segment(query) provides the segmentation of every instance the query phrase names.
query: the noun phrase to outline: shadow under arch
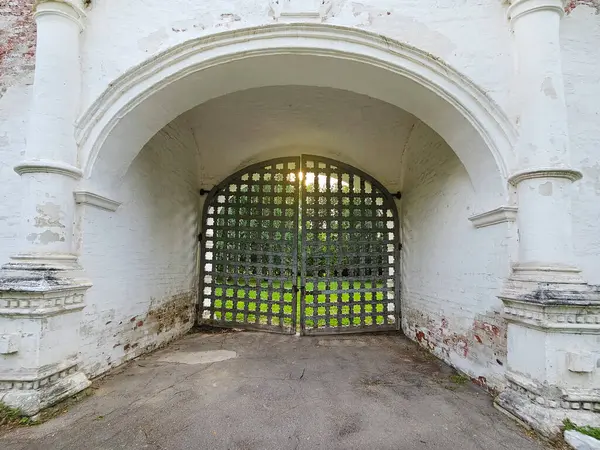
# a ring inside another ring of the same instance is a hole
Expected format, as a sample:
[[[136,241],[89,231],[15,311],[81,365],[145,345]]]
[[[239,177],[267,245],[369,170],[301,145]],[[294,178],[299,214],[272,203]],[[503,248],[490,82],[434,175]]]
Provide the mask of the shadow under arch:
[[[483,211],[495,208],[509,201],[509,189],[506,181],[514,159],[513,149],[516,132],[501,108],[470,80],[434,56],[415,48],[367,31],[323,24],[276,24],[265,26],[233,30],[193,39],[173,47],[137,65],[115,80],[81,117],[77,124],[76,136],[79,147],[79,160],[84,173],[83,185],[110,195],[114,185],[119,185],[130,164],[149,139],[171,121],[186,111],[211,99],[246,89],[279,85],[298,85],[328,87],[356,92],[390,103],[414,115],[436,131],[450,146],[466,168],[477,195],[476,210]]]

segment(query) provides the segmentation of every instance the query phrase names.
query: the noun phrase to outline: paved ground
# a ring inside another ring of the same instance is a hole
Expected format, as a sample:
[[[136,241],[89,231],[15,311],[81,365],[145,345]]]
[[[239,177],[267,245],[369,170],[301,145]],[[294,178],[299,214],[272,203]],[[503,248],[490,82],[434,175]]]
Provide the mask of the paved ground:
[[[163,350],[137,360],[97,384],[95,395],[71,407],[68,412],[40,426],[18,429],[0,438],[2,450],[31,449],[129,449],[250,449],[367,449],[371,450],[404,449],[481,449],[542,450],[543,446],[525,435],[521,428],[493,408],[490,397],[470,383],[458,384],[451,379],[452,369],[419,350],[401,335],[381,335],[313,338],[254,333],[192,334]],[[211,364],[210,359],[224,359]]]

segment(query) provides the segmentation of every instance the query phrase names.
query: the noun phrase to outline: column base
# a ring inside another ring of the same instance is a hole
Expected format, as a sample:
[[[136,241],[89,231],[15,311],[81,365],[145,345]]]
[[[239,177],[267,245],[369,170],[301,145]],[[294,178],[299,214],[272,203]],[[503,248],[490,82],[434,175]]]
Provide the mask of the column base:
[[[12,388],[0,390],[0,402],[9,407],[17,409],[23,414],[27,416],[34,416],[42,410],[84,390],[89,387],[91,383],[85,375],[85,374],[79,371],[66,374],[61,373],[39,380],[33,380],[25,382],[12,382],[0,381],[0,385],[5,385],[10,384]]]
[[[585,285],[585,281],[582,276],[579,268],[568,265],[547,264],[533,263],[517,263],[512,265],[512,273],[509,279],[509,283],[549,283],[569,285],[571,284],[578,285]]]
[[[77,260],[70,255],[42,255],[38,258],[28,258],[5,265],[0,273],[0,402],[17,409],[23,414],[33,416],[43,409],[81,391],[89,386],[90,382],[78,366],[78,359],[80,339],[80,325],[86,290],[92,286],[89,281],[77,277]]]
[[[538,305],[558,305],[569,306],[596,305],[600,304],[600,290],[596,287],[588,285],[583,279],[578,268],[566,266],[531,264],[515,264],[511,275],[505,283],[500,299],[505,301],[534,303]]]
[[[19,275],[15,272],[23,271],[24,275],[30,278],[42,278],[44,272],[53,271],[59,271],[63,279],[69,276],[64,272],[81,272],[82,269],[78,262],[77,256],[73,254],[66,254],[62,253],[52,254],[43,254],[45,255],[23,253],[11,256],[11,261],[1,267],[3,271],[0,279],[13,279]]]
[[[503,316],[508,323],[506,376],[508,388],[496,398],[495,405],[548,438],[557,437],[566,418],[579,425],[600,426],[600,350],[597,345],[600,334],[600,293],[597,288],[578,281],[578,269],[559,270],[553,266],[551,271],[540,271],[515,272],[507,282],[500,298],[503,303]],[[549,282],[546,277],[549,273],[558,274],[555,282]]]
[[[533,393],[518,387],[511,383],[511,387],[502,392],[495,400],[495,405],[510,416],[532,428],[547,438],[553,438],[560,435],[563,422],[567,418],[579,425],[600,426],[600,403],[590,404],[592,403],[572,402],[546,399]],[[584,403],[587,408],[598,408],[597,413],[583,408]]]

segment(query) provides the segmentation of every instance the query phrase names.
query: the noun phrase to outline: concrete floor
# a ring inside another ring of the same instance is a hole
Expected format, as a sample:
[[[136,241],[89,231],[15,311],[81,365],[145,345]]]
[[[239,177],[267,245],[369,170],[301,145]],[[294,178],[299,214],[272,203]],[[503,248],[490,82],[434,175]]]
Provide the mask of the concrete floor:
[[[15,430],[0,438],[2,450],[65,449],[248,449],[370,449],[462,449],[541,449],[545,447],[525,434],[522,428],[494,409],[490,396],[470,383],[460,384],[451,379],[452,369],[418,349],[401,335],[374,335],[313,338],[254,333],[225,333],[221,334],[191,334],[162,350],[136,360],[96,384],[94,395],[69,408],[68,412],[42,425]],[[202,352],[228,349],[236,353],[220,352]],[[210,359],[225,359],[211,364]]]

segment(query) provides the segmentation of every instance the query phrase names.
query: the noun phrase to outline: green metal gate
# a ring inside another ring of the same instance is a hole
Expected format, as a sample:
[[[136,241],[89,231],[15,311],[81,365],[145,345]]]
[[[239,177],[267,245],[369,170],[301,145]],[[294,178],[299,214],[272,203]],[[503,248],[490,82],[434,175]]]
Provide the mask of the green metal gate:
[[[211,190],[204,205],[199,310],[199,322],[216,326],[255,329],[292,334],[299,331],[303,334],[329,334],[392,330],[399,329],[399,247],[398,216],[392,195],[377,181],[362,171],[337,161],[317,156],[304,155],[300,157],[279,158],[253,165],[234,174]]]

